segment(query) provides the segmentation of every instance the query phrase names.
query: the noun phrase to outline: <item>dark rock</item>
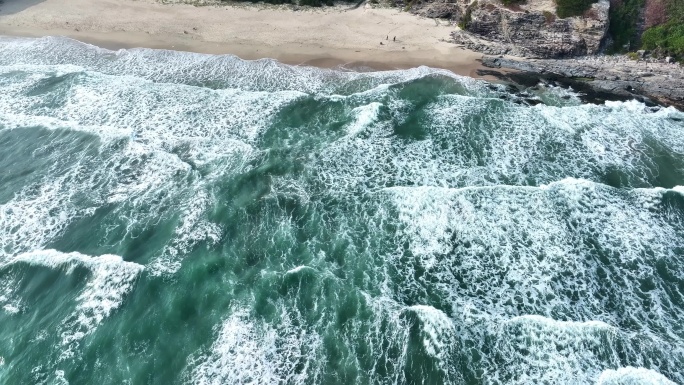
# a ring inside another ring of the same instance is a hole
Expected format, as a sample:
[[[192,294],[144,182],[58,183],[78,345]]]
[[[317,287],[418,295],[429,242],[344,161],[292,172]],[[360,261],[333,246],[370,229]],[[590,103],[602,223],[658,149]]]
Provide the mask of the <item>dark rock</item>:
[[[491,70],[491,75],[525,86],[530,86],[541,81],[571,88],[586,95],[582,98],[587,102],[601,103],[607,100],[620,100],[637,99],[648,105],[663,104],[684,110],[684,68],[663,63],[649,63],[648,72],[643,71],[643,63],[625,59],[621,56],[598,56],[573,59],[517,60],[486,56],[481,60],[485,67],[514,69],[520,71],[506,74]]]
[[[457,19],[461,16],[461,12],[459,7],[455,4],[445,3],[431,3],[430,6],[426,7],[421,14],[426,17],[430,18],[449,19]]]
[[[490,55],[508,54],[516,56],[546,58],[557,58],[579,56],[597,53],[606,34],[608,26],[608,0],[601,0],[592,6],[591,10],[593,17],[577,17],[564,19],[552,18],[540,11],[517,12],[493,2],[481,2],[469,8],[469,20],[464,23],[465,31],[453,31],[452,36],[453,41],[470,49]]]
[[[543,102],[541,100],[537,99],[533,99],[529,98],[531,99],[525,99],[526,104],[532,106],[538,105],[539,104],[543,104]]]
[[[437,0],[435,1],[418,1],[412,3],[411,12],[424,17],[436,19],[459,20],[462,15],[462,9],[455,1],[447,0]]]

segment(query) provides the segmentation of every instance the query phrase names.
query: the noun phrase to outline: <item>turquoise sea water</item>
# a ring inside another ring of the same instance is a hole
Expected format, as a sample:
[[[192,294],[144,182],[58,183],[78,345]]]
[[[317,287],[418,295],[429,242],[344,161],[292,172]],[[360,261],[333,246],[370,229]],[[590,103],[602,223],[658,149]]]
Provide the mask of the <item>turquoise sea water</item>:
[[[230,57],[141,49],[113,52],[61,38],[0,38],[0,384],[684,384],[684,186],[684,124],[684,114],[670,108],[655,111],[633,101],[586,105],[573,92],[543,85],[528,93],[544,103],[528,107],[506,88],[424,67],[402,71],[361,73],[288,66],[267,60],[249,62]]]

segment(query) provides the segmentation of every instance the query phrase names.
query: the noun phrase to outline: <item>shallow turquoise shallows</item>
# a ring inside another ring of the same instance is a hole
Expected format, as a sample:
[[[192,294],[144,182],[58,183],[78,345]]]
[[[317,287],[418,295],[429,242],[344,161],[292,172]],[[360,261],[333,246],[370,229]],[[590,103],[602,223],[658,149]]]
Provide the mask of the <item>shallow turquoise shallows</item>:
[[[112,52],[63,38],[28,39],[0,37],[0,384],[321,384],[684,384],[684,186],[684,114],[671,108],[652,109],[636,102],[608,102],[604,105],[583,104],[573,91],[541,85],[520,96],[504,87],[430,68],[366,73],[287,66],[271,60],[243,61],[235,57],[140,49]]]

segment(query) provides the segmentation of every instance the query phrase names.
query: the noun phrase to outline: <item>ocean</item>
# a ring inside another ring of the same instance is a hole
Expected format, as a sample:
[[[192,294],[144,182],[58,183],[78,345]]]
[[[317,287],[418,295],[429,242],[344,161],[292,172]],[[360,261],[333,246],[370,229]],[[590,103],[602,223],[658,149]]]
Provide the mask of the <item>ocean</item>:
[[[110,51],[64,38],[0,38],[0,384],[684,384],[684,114],[672,108],[652,108],[635,101],[587,104],[579,93],[545,83],[516,93],[509,87],[426,67],[382,72],[361,72],[284,65],[272,60],[244,61],[236,57],[144,49]]]

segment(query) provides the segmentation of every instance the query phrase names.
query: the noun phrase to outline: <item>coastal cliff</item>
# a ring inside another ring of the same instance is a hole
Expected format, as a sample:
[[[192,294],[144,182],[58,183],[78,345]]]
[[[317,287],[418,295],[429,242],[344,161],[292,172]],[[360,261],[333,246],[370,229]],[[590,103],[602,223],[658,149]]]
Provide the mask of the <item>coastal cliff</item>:
[[[368,0],[359,2],[347,1],[340,11],[360,8],[385,8],[407,11],[421,17],[434,20],[437,26],[451,29],[446,39],[440,39],[440,44],[448,43],[485,55],[481,64],[490,69],[476,71],[481,76],[493,76],[511,83],[548,82],[564,85],[598,97],[590,100],[598,101],[610,99],[637,99],[647,103],[671,105],[684,110],[684,77],[681,66],[673,62],[684,57],[677,49],[677,35],[678,21],[682,18],[675,3],[666,6],[670,0],[403,0]],[[306,9],[299,6],[312,4],[312,0],[268,0],[268,2],[289,3],[293,10]],[[643,46],[651,49],[625,55],[619,54]],[[328,4],[327,0],[315,0],[316,5]],[[193,0],[204,3],[217,0]],[[163,0],[185,2],[189,0]],[[399,35],[402,41],[407,37]]]
[[[682,66],[674,62],[684,58],[684,32],[678,30],[684,28],[684,13],[674,2],[665,8],[665,0],[649,0],[637,4],[629,0],[600,0],[596,2],[583,3],[579,0],[490,0],[462,1],[439,0],[421,2],[412,6],[413,12],[422,16],[449,18],[460,27],[451,33],[452,42],[468,49],[490,55],[483,58],[482,65],[495,69],[479,71],[479,75],[489,75],[518,84],[541,81],[561,84],[588,94],[601,95],[595,99],[638,99],[648,104],[657,103],[684,109],[684,74]],[[637,47],[649,48],[626,55],[618,54]],[[662,8],[657,8],[652,4],[661,1]],[[603,55],[610,52],[618,55]],[[577,6],[568,8],[569,3]]]
[[[462,28],[452,33],[453,41],[470,49],[488,54],[506,54],[525,57],[554,58],[592,54],[598,53],[608,30],[609,20],[609,0],[602,0],[592,5],[584,15],[562,19],[556,16],[553,4],[547,1],[532,1],[513,7],[507,7],[498,1],[484,0],[469,5],[461,23]]]
[[[647,50],[652,57],[670,62],[684,59],[684,2],[676,0],[429,0],[417,0],[409,3],[406,8],[423,17],[448,19],[459,27],[451,33],[452,42],[475,51],[492,55],[508,55],[531,58],[555,59],[608,53],[610,54],[632,52],[642,49]]]
[[[503,73],[495,71],[480,71],[484,74],[490,74],[517,84],[545,82],[556,83],[572,88],[584,94],[593,94],[601,99],[618,99],[623,100],[636,99],[649,104],[659,104],[673,106],[684,111],[684,67],[673,63],[665,63],[653,60],[634,61],[623,56],[590,56],[568,59],[536,59],[518,60],[492,56],[484,57],[482,61],[484,66],[496,69],[503,68],[517,71],[512,73]]]
[[[684,3],[680,0],[258,0],[157,0],[163,3],[182,3],[198,5],[210,5],[244,3],[265,3],[291,6],[294,11],[301,6],[319,7],[329,5],[337,5],[347,10],[361,7],[380,8],[394,8],[432,19],[439,25],[444,21],[456,27],[449,39],[453,43],[470,50],[491,55],[509,55],[519,57],[553,59],[610,53],[623,53],[641,48],[650,50],[656,57],[670,61],[684,60]]]

